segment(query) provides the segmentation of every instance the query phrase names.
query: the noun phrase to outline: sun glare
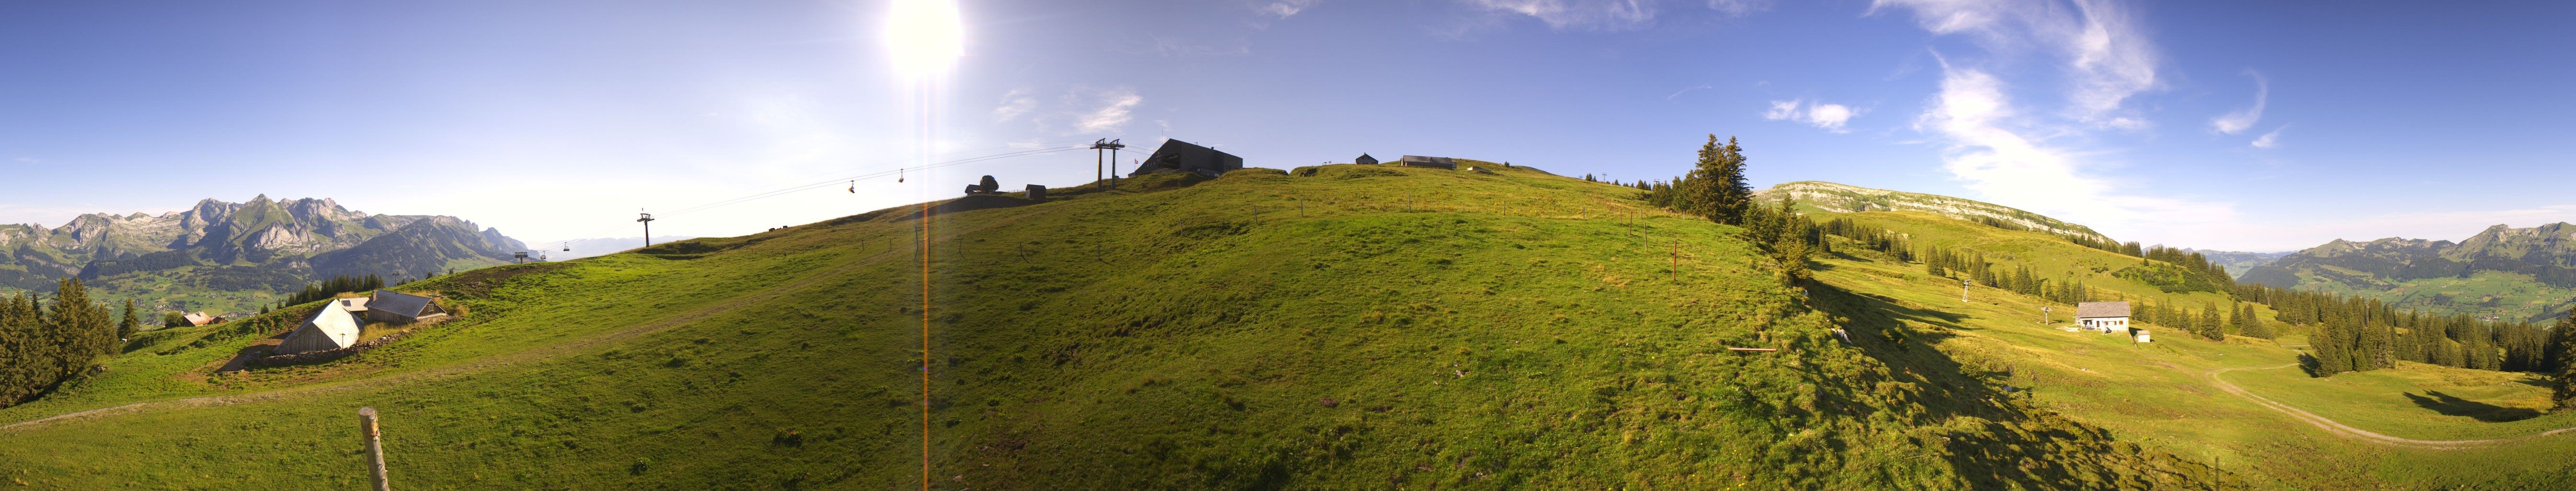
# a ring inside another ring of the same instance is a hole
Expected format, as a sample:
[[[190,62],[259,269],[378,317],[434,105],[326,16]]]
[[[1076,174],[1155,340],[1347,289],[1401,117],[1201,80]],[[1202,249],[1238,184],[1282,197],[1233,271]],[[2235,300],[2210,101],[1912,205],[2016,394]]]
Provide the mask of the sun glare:
[[[893,0],[885,29],[892,68],[900,75],[910,78],[932,77],[945,72],[963,51],[964,30],[956,2],[952,0]]]

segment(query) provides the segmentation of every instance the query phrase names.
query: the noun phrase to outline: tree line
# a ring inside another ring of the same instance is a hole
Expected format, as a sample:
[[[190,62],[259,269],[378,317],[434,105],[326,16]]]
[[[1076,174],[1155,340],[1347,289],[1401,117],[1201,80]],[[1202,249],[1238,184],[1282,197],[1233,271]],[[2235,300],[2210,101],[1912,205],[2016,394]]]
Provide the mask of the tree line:
[[[56,293],[50,302],[41,301],[29,293],[0,298],[0,408],[29,400],[88,370],[99,356],[113,353],[121,343],[121,337],[133,335],[140,322],[132,301],[127,301],[121,316],[112,315],[109,306],[91,300],[85,286],[75,277],[58,281]]]

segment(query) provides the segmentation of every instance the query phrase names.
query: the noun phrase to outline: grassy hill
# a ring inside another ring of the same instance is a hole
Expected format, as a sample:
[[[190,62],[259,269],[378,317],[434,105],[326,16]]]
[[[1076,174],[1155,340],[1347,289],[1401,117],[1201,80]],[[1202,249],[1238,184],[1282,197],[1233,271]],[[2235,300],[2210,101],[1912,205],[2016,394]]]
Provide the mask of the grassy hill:
[[[37,488],[356,488],[366,479],[352,412],[365,405],[382,411],[395,486],[438,488],[881,488],[899,487],[1119,489],[1512,488],[1787,489],[2033,489],[2435,486],[2525,488],[2567,485],[2566,437],[2433,449],[2369,443],[2309,424],[2223,389],[2221,384],[2398,438],[2507,437],[2574,422],[2564,415],[2523,418],[2536,388],[2527,376],[2418,366],[2310,380],[2286,367],[2295,351],[2267,341],[2204,342],[2166,331],[2151,345],[2048,329],[2032,299],[1980,287],[1960,303],[1958,283],[1853,246],[1817,261],[1819,285],[1797,289],[1730,227],[1642,208],[1632,189],[1480,163],[1495,173],[1350,165],[1135,178],[1114,193],[1060,188],[1044,203],[988,196],[877,211],[745,237],[697,239],[586,260],[486,268],[405,286],[443,295],[469,313],[378,350],[320,365],[215,373],[227,358],[315,308],[313,304],[250,320],[148,333],[95,373],[35,402],[0,411],[0,475]],[[1910,234],[1918,244],[1974,249],[2054,275],[2096,274],[2137,259],[2072,245],[2064,239],[1906,211],[1846,215]],[[2087,284],[2128,295],[2197,302],[2219,300],[2101,276]]]
[[[2265,308],[2258,315],[2287,334],[2276,341],[2230,336],[2224,343],[2199,339],[2175,329],[2152,326],[2155,342],[2138,346],[2122,336],[2058,330],[2070,324],[2067,306],[1979,286],[1962,303],[1958,281],[1926,276],[1923,266],[1848,245],[1818,264],[1819,281],[1851,294],[1880,315],[1857,315],[1855,320],[1912,325],[1937,334],[1929,343],[1965,366],[1986,368],[1994,383],[2026,388],[2034,404],[2147,447],[2211,463],[2249,488],[2421,488],[2518,489],[2567,488],[2576,468],[2555,456],[2576,449],[2576,438],[2557,436],[2467,445],[2426,445],[2384,442],[2329,431],[2229,392],[2227,386],[2362,430],[2402,439],[2442,440],[2515,438],[2576,425],[2576,414],[2545,415],[2547,384],[2537,375],[2404,364],[2401,368],[2312,379],[2293,364],[2304,345],[2297,327],[2278,325]],[[2139,259],[2078,246],[2050,234],[2005,230],[1917,212],[1869,212],[1832,215],[1908,234],[1916,244],[1983,251],[2000,264],[2032,265],[2044,278],[2073,279],[2132,298],[2187,305],[2226,305],[2224,297],[2206,292],[2171,294],[2102,272],[2108,266],[2136,264]],[[2041,307],[2053,307],[2053,322],[2043,323]]]
[[[1211,180],[1166,174],[1131,180],[1117,193],[1061,189],[1045,204],[992,195],[948,202],[928,221],[908,206],[744,237],[693,240],[571,262],[489,268],[412,284],[468,307],[463,321],[427,327],[394,345],[328,364],[211,375],[229,355],[276,329],[259,320],[155,333],[107,364],[107,370],[35,403],[0,410],[0,421],[21,422],[81,411],[99,412],[0,428],[0,461],[15,463],[11,478],[39,487],[300,488],[357,486],[364,478],[351,411],[369,405],[382,411],[398,487],[877,488],[918,485],[926,430],[932,482],[941,488],[2122,488],[2177,487],[2220,475],[2197,463],[2049,412],[1974,377],[1914,326],[1861,322],[1814,306],[1725,226],[1639,208],[1631,189],[1486,164],[1498,173],[1356,166],[1242,171]],[[923,330],[930,331],[929,404],[921,407]]]

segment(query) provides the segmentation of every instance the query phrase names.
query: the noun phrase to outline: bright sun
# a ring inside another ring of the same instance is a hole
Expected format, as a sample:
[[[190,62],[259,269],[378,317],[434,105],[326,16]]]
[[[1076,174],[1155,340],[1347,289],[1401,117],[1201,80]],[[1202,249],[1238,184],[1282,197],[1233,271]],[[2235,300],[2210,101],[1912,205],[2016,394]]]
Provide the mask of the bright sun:
[[[922,78],[936,76],[945,72],[962,53],[964,32],[960,15],[955,0],[893,0],[885,29],[892,68],[900,75],[909,78]]]

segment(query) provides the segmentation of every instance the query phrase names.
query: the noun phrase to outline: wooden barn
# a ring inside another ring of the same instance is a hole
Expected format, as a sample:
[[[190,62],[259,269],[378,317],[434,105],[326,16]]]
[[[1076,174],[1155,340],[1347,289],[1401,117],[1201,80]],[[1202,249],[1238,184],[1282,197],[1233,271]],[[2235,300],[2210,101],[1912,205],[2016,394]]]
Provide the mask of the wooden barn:
[[[375,290],[365,304],[364,317],[371,322],[382,322],[396,324],[403,324],[443,319],[450,314],[428,297],[407,294],[385,290]]]
[[[1379,164],[1379,160],[1365,153],[1353,160],[1353,164],[1368,165],[1374,165]]]
[[[350,311],[350,303],[343,301],[335,301],[327,304],[319,311],[287,336],[272,352],[281,355],[346,348],[357,343],[363,323],[359,313]]]
[[[1129,177],[1165,172],[1193,172],[1212,177],[1243,168],[1243,158],[1209,148],[1173,139],[1168,140],[1140,165]]]

